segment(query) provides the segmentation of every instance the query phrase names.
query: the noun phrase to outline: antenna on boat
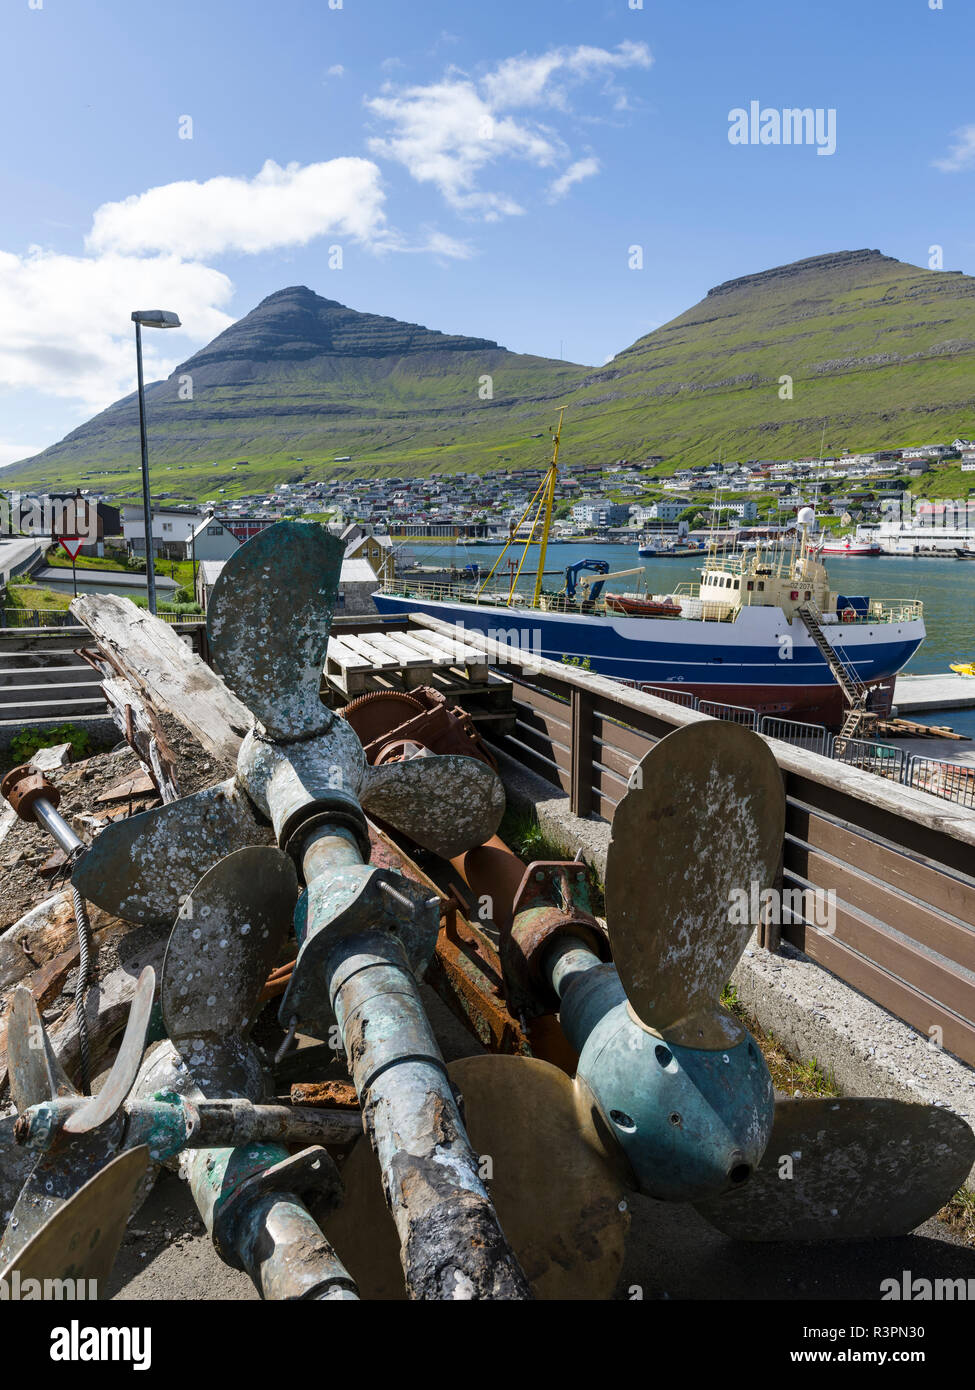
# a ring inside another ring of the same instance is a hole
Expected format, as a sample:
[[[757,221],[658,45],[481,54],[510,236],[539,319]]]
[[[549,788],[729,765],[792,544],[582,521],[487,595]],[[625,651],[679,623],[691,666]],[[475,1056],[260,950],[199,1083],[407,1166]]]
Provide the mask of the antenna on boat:
[[[558,474],[558,461],[563,420],[565,408],[560,409],[559,422],[553,438],[553,454],[545,481],[545,489],[543,497],[544,516],[533,603],[537,607],[540,601],[543,584],[548,541]]]
[[[560,410],[559,423],[553,436],[554,444],[553,457],[544,479],[535,492],[517,524],[510,532],[508,540],[477,592],[478,599],[482,595],[493,578],[503,557],[516,539],[520,530],[534,507],[535,511],[517,570],[512,579],[507,601],[508,607],[512,604],[514,596],[528,550],[534,540],[536,530],[544,513],[544,520],[536,581],[534,603],[538,603],[544,576],[544,565],[555,490],[562,423],[565,411],[564,407]]]

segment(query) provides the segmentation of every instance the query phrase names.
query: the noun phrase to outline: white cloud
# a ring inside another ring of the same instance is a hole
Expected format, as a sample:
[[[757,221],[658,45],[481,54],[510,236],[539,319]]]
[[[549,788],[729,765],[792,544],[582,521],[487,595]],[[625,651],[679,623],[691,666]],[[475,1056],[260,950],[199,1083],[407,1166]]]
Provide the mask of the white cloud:
[[[367,109],[390,127],[388,135],[373,137],[368,144],[372,153],[398,161],[417,182],[434,184],[453,209],[492,220],[524,212],[517,200],[506,192],[482,190],[479,179],[485,167],[507,158],[545,169],[568,165],[550,187],[554,191],[568,179],[558,196],[575,182],[598,171],[596,160],[575,160],[564,139],[550,125],[516,118],[509,113],[520,108],[543,108],[562,113],[568,111],[568,91],[576,84],[601,76],[609,80],[625,68],[648,68],[652,61],[647,45],[627,41],[610,50],[587,46],[556,49],[537,56],[522,55],[507,59],[478,81],[452,69],[437,83],[398,90],[387,85],[380,96],[366,100]],[[606,90],[619,101],[619,95],[611,85]]]
[[[946,157],[933,161],[934,165],[943,172],[956,172],[975,167],[975,125],[968,125],[954,132],[955,141]]]
[[[325,234],[371,243],[385,230],[384,196],[378,166],[362,158],[344,157],[316,164],[280,166],[270,159],[253,179],[223,176],[204,181],[172,182],[97,209],[86,245],[90,251],[136,254],[163,252],[191,260],[232,252],[252,254],[288,246],[301,246]]]
[[[189,353],[187,339],[196,346],[210,339],[234,321],[224,310],[234,290],[230,280],[218,270],[172,257],[137,258],[111,254],[100,257],[74,257],[32,248],[25,257],[0,251],[0,386],[79,401],[84,417],[134,390],[135,362],[131,310],[153,306],[177,311],[185,331],[145,332],[144,345],[147,379],[152,380],[168,375]]]
[[[573,163],[562,175],[552,182],[549,189],[550,197],[554,200],[562,198],[570,189],[575,184],[598,173],[600,169],[599,160],[594,157],[587,157]]]
[[[327,69],[326,76],[340,78],[344,76],[345,70],[343,64],[334,64]]]
[[[40,452],[45,446],[32,444],[11,444],[0,442],[0,468],[32,456]]]
[[[653,61],[646,44],[624,41],[614,51],[585,45],[570,49],[557,49],[538,56],[522,55],[505,60],[484,81],[485,92],[495,109],[540,105],[547,105],[562,109],[566,108],[566,89],[573,84],[635,67],[649,68]]]
[[[490,220],[523,211],[518,204],[504,194],[476,191],[477,176],[485,165],[507,155],[544,167],[554,164],[561,149],[545,132],[520,125],[512,118],[498,117],[469,80],[447,79],[430,87],[411,87],[401,94],[378,97],[367,102],[369,109],[395,127],[391,137],[370,139],[370,150],[403,163],[418,182],[433,182],[452,206],[461,211],[480,212]]]

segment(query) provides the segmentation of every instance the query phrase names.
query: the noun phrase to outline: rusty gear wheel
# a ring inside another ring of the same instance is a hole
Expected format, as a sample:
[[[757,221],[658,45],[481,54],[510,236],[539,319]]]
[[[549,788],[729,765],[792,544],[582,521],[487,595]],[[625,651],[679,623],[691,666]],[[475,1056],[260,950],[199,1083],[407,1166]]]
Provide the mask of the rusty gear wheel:
[[[351,726],[364,747],[391,731],[415,716],[426,711],[427,707],[423,702],[406,693],[393,691],[376,691],[359,696],[349,702],[339,713]]]

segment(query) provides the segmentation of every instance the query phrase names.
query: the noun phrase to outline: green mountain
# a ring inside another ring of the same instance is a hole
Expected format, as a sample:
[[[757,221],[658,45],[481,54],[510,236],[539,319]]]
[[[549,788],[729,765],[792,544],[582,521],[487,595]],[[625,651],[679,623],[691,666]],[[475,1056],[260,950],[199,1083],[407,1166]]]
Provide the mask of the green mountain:
[[[153,487],[186,497],[246,493],[343,466],[355,472],[408,473],[538,465],[546,452],[536,438],[566,405],[565,460],[581,466],[662,454],[664,473],[681,464],[716,458],[778,458],[818,453],[824,420],[828,448],[869,449],[943,440],[975,430],[975,277],[925,270],[866,249],[816,257],[718,285],[695,307],[641,339],[599,370],[511,352],[488,340],[449,335],[353,310],[297,286],[274,293],[147,393]],[[35,458],[12,466],[1,475],[5,485],[93,484],[122,496],[138,489],[138,418],[134,395],[108,408]]]

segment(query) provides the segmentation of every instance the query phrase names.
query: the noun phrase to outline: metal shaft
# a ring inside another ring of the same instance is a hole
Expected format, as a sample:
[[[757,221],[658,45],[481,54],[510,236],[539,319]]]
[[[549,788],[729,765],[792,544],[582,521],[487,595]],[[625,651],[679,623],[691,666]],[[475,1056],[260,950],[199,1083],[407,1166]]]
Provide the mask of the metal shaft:
[[[50,802],[43,797],[38,797],[31,805],[36,822],[51,835],[65,854],[70,857],[87,847]]]
[[[389,931],[377,930],[338,938],[329,959],[325,984],[341,1033],[366,1128],[382,1171],[384,1191],[398,1232],[408,1294],[417,1299],[530,1299],[530,1287],[504,1236],[479,1171],[479,1161],[466,1134],[441,1053],[424,1010],[414,975],[401,942]],[[349,863],[350,839],[325,825],[313,832],[302,856],[306,884],[320,875],[329,877]]]
[[[258,1195],[250,1204],[245,1218],[241,1220],[237,1248],[244,1267],[266,1300],[358,1301],[357,1288],[320,1229],[298,1197],[290,1193]]]
[[[363,1133],[359,1112],[279,1105],[256,1105],[243,1099],[186,1101],[183,1097],[168,1100],[129,1099],[124,1103],[125,1127],[122,1142],[128,1148],[147,1145],[154,1160],[165,1161],[185,1149],[278,1142],[290,1145],[349,1145]],[[59,1098],[32,1106],[18,1117],[13,1133],[17,1143],[41,1151],[50,1150],[62,1137],[66,1121],[86,1104],[85,1097]]]
[[[193,1154],[187,1169],[193,1198],[222,1258],[245,1269],[265,1300],[358,1300],[356,1285],[299,1196],[291,1191],[267,1191],[259,1185],[235,1198],[236,1190],[289,1158],[287,1150],[276,1144],[255,1144],[202,1150]]]

